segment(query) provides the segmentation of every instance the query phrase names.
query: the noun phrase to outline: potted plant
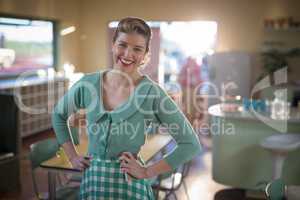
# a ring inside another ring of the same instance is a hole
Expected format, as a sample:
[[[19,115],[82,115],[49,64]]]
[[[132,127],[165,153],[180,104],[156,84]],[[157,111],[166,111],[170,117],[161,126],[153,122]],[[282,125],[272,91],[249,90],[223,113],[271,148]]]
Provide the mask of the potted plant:
[[[275,49],[271,49],[262,53],[262,57],[263,67],[264,72],[260,75],[259,80],[260,80],[265,77],[265,76],[270,75],[271,80],[271,84],[273,84],[273,78],[272,74],[278,70],[282,68],[287,67],[289,66],[288,61],[289,57],[290,58],[296,57],[300,55],[300,48],[291,48],[293,49],[285,50],[286,51]]]

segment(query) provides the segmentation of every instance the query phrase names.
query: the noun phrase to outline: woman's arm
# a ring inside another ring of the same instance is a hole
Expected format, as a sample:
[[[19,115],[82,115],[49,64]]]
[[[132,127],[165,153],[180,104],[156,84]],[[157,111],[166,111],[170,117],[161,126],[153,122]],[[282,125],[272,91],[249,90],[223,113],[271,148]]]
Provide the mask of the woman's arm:
[[[72,167],[81,170],[83,170],[89,166],[90,164],[89,160],[90,158],[82,156],[79,155],[75,148],[73,143],[70,141],[68,141],[63,144],[62,145],[63,148],[68,158],[72,165]]]
[[[154,164],[151,165],[146,168],[146,171],[145,178],[151,178],[164,173],[168,172],[172,170],[171,166],[164,160],[163,159],[159,161]]]
[[[200,143],[191,125],[173,100],[160,88],[156,89],[159,93],[155,101],[154,106],[155,115],[158,121],[158,123],[164,125],[167,129],[169,133],[173,137],[177,144],[176,149],[161,160],[147,167],[142,166],[131,154],[127,152],[123,153],[120,158],[121,162],[121,167],[123,171],[128,173],[137,178],[150,178],[159,175],[159,174],[168,172],[176,168],[182,164],[190,160],[201,151]]]
[[[163,126],[173,138],[176,142],[176,146],[174,150],[166,156],[164,158],[165,162],[173,169],[175,169],[181,165],[189,161],[195,157],[201,151],[201,147],[198,138],[189,121],[178,107],[174,101],[168,96],[164,90],[158,87],[157,92],[159,93],[156,99],[155,98],[154,109],[155,115],[157,119],[159,124]]]
[[[79,109],[84,107],[84,99],[83,92],[82,83],[83,82],[79,81],[61,98],[55,107],[52,114],[52,123],[57,139],[59,143],[63,148],[67,156],[73,167],[81,170],[85,168],[89,163],[87,158],[86,160],[83,156],[79,156],[74,147],[69,131],[67,123],[68,118]]]
[[[121,162],[121,169],[122,171],[130,174],[136,178],[140,179],[145,178],[151,178],[163,173],[165,173],[171,171],[171,167],[165,160],[161,160],[147,167],[144,166],[139,162],[136,159],[130,152],[123,152],[120,158]]]
[[[83,93],[83,89],[81,80],[80,79],[73,87],[69,89],[65,95],[59,100],[54,109],[52,113],[52,125],[57,138],[59,144],[61,145],[68,141],[71,141],[71,139],[67,124],[67,121],[69,117],[70,116],[74,113],[76,113],[79,109],[84,107],[83,99],[84,97]]]

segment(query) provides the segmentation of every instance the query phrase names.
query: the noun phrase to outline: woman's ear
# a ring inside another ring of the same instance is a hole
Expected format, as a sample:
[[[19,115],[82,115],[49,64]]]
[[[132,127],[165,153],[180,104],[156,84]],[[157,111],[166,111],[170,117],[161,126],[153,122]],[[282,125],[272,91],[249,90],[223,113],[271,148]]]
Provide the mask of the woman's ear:
[[[143,60],[141,64],[140,63],[140,67],[144,66],[148,64],[150,60],[150,54],[148,51],[145,55]]]

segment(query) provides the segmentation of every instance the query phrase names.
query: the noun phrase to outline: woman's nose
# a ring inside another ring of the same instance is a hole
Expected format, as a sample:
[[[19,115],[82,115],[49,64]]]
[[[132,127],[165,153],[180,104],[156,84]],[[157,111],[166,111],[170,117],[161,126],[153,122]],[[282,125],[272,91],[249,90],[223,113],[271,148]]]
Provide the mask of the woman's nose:
[[[127,48],[124,53],[124,56],[127,58],[131,58],[133,55],[133,51],[129,48]]]

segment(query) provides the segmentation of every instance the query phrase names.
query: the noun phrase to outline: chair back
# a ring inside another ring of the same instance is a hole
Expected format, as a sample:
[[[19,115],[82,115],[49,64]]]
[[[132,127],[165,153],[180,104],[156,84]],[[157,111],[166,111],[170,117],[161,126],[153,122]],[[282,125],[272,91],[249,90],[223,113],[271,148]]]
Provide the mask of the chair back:
[[[41,163],[55,156],[59,150],[60,146],[56,139],[57,138],[49,138],[35,143],[30,145],[30,151],[29,158],[31,162],[32,176],[34,191],[38,199],[48,199],[47,194],[39,193],[37,181],[35,173],[35,169],[40,166]],[[78,199],[79,187],[70,185],[73,181],[77,182],[81,182],[81,175],[77,176],[74,175],[68,180],[66,184],[61,186],[56,192],[56,199]],[[72,114],[67,120],[67,124],[69,133],[73,144],[78,145],[80,141],[80,134],[79,129],[82,128],[79,123],[78,126],[78,120],[80,120],[76,114]],[[60,178],[57,173],[57,179],[61,182]]]
[[[50,138],[31,144],[30,147],[30,153],[29,155],[32,167],[33,170],[37,167],[43,162],[55,156],[60,146],[56,139],[54,138]],[[74,117],[72,114],[68,119],[67,122],[68,129],[73,143],[74,145],[78,145],[80,140],[78,127],[74,125],[72,125],[72,121]]]
[[[171,172],[163,174],[158,176],[158,178],[157,182],[154,182],[152,186],[153,189],[156,194],[156,198],[158,198],[160,190],[161,191],[166,193],[165,199],[168,199],[172,194],[176,200],[177,199],[176,194],[175,192],[180,188],[182,184],[186,184],[184,182],[184,180],[188,174],[190,167],[190,162],[187,162],[180,166],[175,170]],[[184,189],[186,190],[186,185],[184,185],[185,187]]]
[[[54,138],[50,138],[48,139],[34,143],[30,145],[30,151],[29,158],[31,162],[31,166],[33,170],[34,169],[38,167],[41,163],[55,156],[57,151],[59,150],[59,145],[56,139]]]
[[[51,138],[40,141],[39,141],[30,145],[30,148],[29,159],[31,163],[33,187],[35,193],[37,198],[40,199],[44,199],[48,197],[44,196],[38,192],[38,187],[36,178],[35,173],[35,169],[43,162],[55,156],[57,151],[59,150],[59,145],[56,139],[54,138]]]
[[[286,190],[287,188],[282,179],[277,179],[268,183],[265,189],[265,193],[268,200],[285,200],[286,194]]]

